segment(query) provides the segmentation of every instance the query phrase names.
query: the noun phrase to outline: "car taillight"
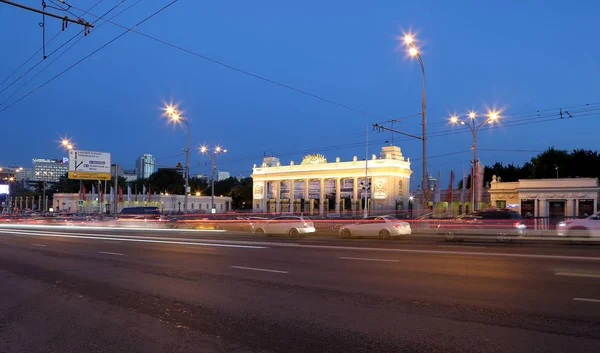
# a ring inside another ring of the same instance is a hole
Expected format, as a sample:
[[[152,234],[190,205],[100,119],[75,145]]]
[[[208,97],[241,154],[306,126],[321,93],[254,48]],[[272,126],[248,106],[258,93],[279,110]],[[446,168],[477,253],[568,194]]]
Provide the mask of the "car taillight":
[[[404,227],[400,224],[395,224],[394,227],[398,229],[400,229]]]

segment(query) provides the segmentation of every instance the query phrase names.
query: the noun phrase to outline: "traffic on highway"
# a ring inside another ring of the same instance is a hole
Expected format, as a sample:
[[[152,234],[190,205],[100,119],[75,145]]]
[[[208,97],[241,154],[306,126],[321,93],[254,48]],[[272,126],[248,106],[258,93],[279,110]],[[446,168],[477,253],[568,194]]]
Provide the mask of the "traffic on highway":
[[[469,241],[489,241],[513,243],[518,242],[554,242],[588,244],[597,244],[600,240],[600,212],[587,217],[567,220],[549,224],[533,218],[524,218],[518,213],[509,209],[490,208],[454,217],[441,217],[430,213],[411,218],[408,214],[383,212],[366,216],[362,212],[347,215],[331,214],[325,216],[315,215],[292,214],[231,212],[219,214],[193,213],[184,214],[172,213],[161,213],[157,207],[125,207],[116,217],[102,213],[81,215],[65,213],[37,213],[33,212],[0,215],[0,224],[6,225],[39,226],[67,226],[180,230],[208,230],[251,233],[257,237],[267,236],[312,237],[328,236],[347,239],[375,237],[384,240],[418,237],[442,240],[450,242]]]

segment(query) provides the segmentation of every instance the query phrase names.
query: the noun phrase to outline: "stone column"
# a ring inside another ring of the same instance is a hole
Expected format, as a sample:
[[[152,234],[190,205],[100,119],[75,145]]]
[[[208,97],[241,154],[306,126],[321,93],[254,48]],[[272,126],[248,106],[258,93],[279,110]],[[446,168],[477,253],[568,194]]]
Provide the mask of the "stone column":
[[[574,199],[575,207],[574,205],[575,214],[574,216],[578,217],[579,215],[579,201],[578,199]]]
[[[597,201],[597,197],[594,197],[593,201],[594,209],[594,213],[597,213],[598,212]]]
[[[358,198],[358,179],[359,178],[355,177],[353,179],[353,190],[352,209],[354,211],[358,211],[358,202],[357,204]]]
[[[325,203],[324,202],[325,196],[325,192],[324,187],[325,181],[324,179],[320,179],[320,198],[319,200],[320,204],[319,211],[321,215],[323,215],[325,211],[325,206],[324,208]]]
[[[341,190],[341,180],[340,178],[336,178],[336,212],[339,213],[343,210],[343,205],[341,205],[341,194],[340,196]]]
[[[539,206],[538,217],[547,217],[549,216],[547,208],[548,208],[547,201],[544,199],[539,199]]]
[[[281,182],[279,181],[274,181],[275,188],[276,194],[275,192],[276,207],[275,211],[277,212],[281,212],[281,204],[280,206],[281,198],[281,191],[280,186],[281,188]]]
[[[304,201],[304,212],[310,214],[312,214],[309,197],[309,179],[305,179],[304,182],[304,191],[303,195]]]
[[[290,212],[295,213],[296,210],[294,208],[294,185],[295,181],[296,180],[292,179],[289,181],[290,185],[290,198],[289,196],[290,204]]]

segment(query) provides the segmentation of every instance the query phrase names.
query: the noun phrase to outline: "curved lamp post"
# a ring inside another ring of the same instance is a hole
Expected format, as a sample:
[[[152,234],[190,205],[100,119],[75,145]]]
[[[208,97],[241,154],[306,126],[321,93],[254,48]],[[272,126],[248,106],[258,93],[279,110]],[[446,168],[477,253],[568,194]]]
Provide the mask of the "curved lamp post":
[[[169,118],[172,122],[177,123],[181,122],[185,124],[187,128],[187,144],[185,149],[186,157],[186,162],[184,175],[185,179],[184,205],[184,213],[187,213],[188,209],[188,195],[190,190],[189,183],[189,172],[190,164],[189,160],[190,144],[190,129],[189,120],[181,116],[181,112],[178,111],[175,107],[171,105],[167,105],[164,109],[165,113]]]
[[[415,40],[413,34],[406,34],[403,39],[405,44],[408,48],[409,55],[416,58],[420,64],[422,76],[422,109],[421,113],[422,117],[422,156],[423,154],[422,163],[422,185],[423,195],[422,199],[423,205],[423,211],[424,213],[428,202],[428,183],[427,160],[427,127],[426,104],[425,72],[424,68],[424,64],[418,49],[415,44]]]
[[[467,127],[472,133],[473,139],[473,143],[472,147],[473,151],[473,167],[471,188],[473,189],[472,200],[473,210],[478,210],[477,182],[477,173],[478,169],[477,154],[477,135],[480,128],[487,123],[488,124],[492,124],[500,118],[498,111],[489,111],[486,117],[486,119],[478,123],[476,120],[477,116],[476,112],[472,111],[468,115],[468,119],[464,120],[456,115],[450,116],[450,122],[454,124],[460,124]]]
[[[201,146],[199,151],[203,154],[207,154],[211,159],[211,213],[216,213],[216,209],[214,201],[214,185],[215,163],[215,159],[218,154],[226,153],[228,151],[220,146],[215,147],[211,150],[206,146]]]

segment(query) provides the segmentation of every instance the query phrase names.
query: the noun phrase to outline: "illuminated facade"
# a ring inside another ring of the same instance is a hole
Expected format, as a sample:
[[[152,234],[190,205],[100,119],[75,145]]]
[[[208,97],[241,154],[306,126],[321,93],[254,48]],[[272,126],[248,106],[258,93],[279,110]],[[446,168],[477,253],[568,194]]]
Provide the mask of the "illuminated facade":
[[[360,160],[355,156],[352,161],[342,161],[338,158],[333,162],[329,162],[323,155],[315,154],[305,156],[300,165],[293,162],[283,166],[276,157],[266,157],[260,166],[254,165],[252,176],[253,182],[253,211],[258,212],[288,212],[310,214],[357,212],[367,208],[374,211],[393,210],[408,210],[411,168],[410,170],[410,160],[404,158],[399,147],[393,146],[384,146],[381,150],[379,158],[374,153],[368,161]],[[370,184],[372,192],[367,191],[366,196],[364,187],[366,178]]]
[[[600,185],[597,178],[568,178],[546,179],[521,179],[516,182],[503,182],[494,175],[489,190],[492,206],[512,208],[516,211],[521,213],[523,217],[548,217],[552,219],[561,220],[567,217],[585,217],[598,212],[598,200],[600,196]]]

